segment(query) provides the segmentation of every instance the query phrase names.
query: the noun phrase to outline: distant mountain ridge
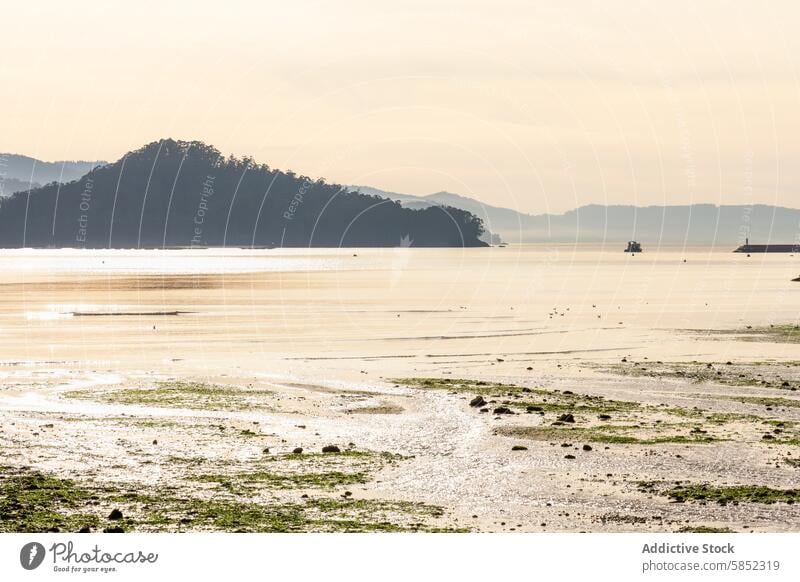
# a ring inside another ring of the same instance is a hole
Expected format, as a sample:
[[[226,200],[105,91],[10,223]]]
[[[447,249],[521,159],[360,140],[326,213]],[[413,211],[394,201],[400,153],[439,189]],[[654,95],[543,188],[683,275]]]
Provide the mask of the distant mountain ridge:
[[[116,162],[96,167],[78,179],[65,184],[54,183],[0,199],[0,247],[156,248],[202,246],[358,247],[363,246],[486,246],[479,239],[483,229],[480,219],[464,210],[440,206],[414,210],[385,199],[356,193],[337,185],[286,171],[274,170],[249,158],[226,157],[213,147],[203,143],[163,139],[128,153]]]
[[[759,204],[749,205],[722,205],[705,204],[639,207],[631,205],[588,205],[560,214],[546,214],[532,215],[505,208],[484,204],[474,199],[446,192],[439,192],[425,196],[406,195],[362,186],[351,186],[355,190],[396,200],[411,209],[443,204],[470,211],[482,219],[486,229],[510,243],[539,242],[567,243],[572,242],[620,242],[638,240],[649,246],[660,244],[741,245],[747,237],[752,242],[767,244],[792,244],[800,241],[800,209],[796,209]]]
[[[78,179],[98,165],[105,165],[106,161],[65,161],[47,162],[23,155],[7,153],[0,153],[0,196],[9,195],[15,192],[37,188],[47,183],[56,182],[66,183]]]

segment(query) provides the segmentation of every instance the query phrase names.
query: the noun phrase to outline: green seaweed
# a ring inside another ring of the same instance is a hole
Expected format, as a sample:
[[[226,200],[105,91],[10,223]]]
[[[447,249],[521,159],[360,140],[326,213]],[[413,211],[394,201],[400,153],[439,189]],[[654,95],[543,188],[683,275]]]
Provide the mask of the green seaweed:
[[[800,489],[778,489],[761,485],[750,485],[716,486],[708,484],[677,484],[671,487],[663,488],[664,483],[654,482],[639,482],[639,490],[657,493],[678,502],[714,502],[724,505],[730,503],[735,504],[743,502],[770,504],[781,502],[793,504],[800,499]]]
[[[68,398],[87,399],[113,404],[166,407],[211,410],[225,410],[236,411],[260,409],[270,409],[265,399],[275,394],[269,390],[217,385],[194,382],[158,382],[152,388],[122,388],[67,391],[64,396]]]

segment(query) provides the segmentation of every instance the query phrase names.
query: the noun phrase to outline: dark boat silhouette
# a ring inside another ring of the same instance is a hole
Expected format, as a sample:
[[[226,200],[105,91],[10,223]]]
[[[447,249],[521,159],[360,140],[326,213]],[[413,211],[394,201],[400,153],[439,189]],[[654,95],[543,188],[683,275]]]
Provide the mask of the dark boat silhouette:
[[[738,247],[732,252],[741,253],[791,253],[800,252],[800,243],[784,244],[749,244],[749,238],[746,238],[745,244]]]
[[[630,253],[638,253],[642,252],[642,248],[640,243],[636,241],[629,241],[625,250],[625,252]]]

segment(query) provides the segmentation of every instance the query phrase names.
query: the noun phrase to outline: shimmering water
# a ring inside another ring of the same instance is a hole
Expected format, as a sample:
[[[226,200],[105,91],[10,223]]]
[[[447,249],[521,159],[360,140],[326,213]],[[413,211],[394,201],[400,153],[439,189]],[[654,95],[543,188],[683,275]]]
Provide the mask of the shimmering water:
[[[796,345],[730,342],[685,331],[725,329],[774,323],[797,323],[800,312],[800,284],[790,281],[800,273],[800,257],[774,254],[748,257],[726,251],[702,249],[663,249],[634,256],[615,248],[533,245],[485,249],[317,249],[141,251],[0,250],[2,295],[0,299],[0,361],[9,362],[28,360],[99,362],[148,368],[167,361],[179,361],[188,366],[294,372],[311,361],[331,375],[350,376],[364,370],[405,373],[490,366],[497,359],[554,361],[562,357],[613,357],[633,351],[657,357],[684,358],[712,353],[800,359]]]

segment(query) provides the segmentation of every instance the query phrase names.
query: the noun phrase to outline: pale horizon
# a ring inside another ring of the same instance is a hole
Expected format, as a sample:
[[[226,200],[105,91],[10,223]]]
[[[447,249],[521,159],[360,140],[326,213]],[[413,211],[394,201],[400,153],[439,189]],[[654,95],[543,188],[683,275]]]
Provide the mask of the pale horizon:
[[[800,153],[798,38],[792,33],[800,8],[787,1],[756,7],[743,2],[692,4],[580,2],[565,6],[534,6],[521,2],[408,2],[396,7],[352,0],[333,6],[317,2],[248,4],[177,3],[165,8],[155,3],[131,11],[92,0],[69,6],[52,3],[7,8],[6,46],[0,65],[7,89],[0,98],[6,124],[0,150],[47,160],[116,160],[128,151],[164,137],[204,141],[222,151],[336,183],[359,184],[416,196],[444,190],[532,214],[559,213],[587,204],[673,205],[694,203],[796,205],[800,169],[793,162]]]

